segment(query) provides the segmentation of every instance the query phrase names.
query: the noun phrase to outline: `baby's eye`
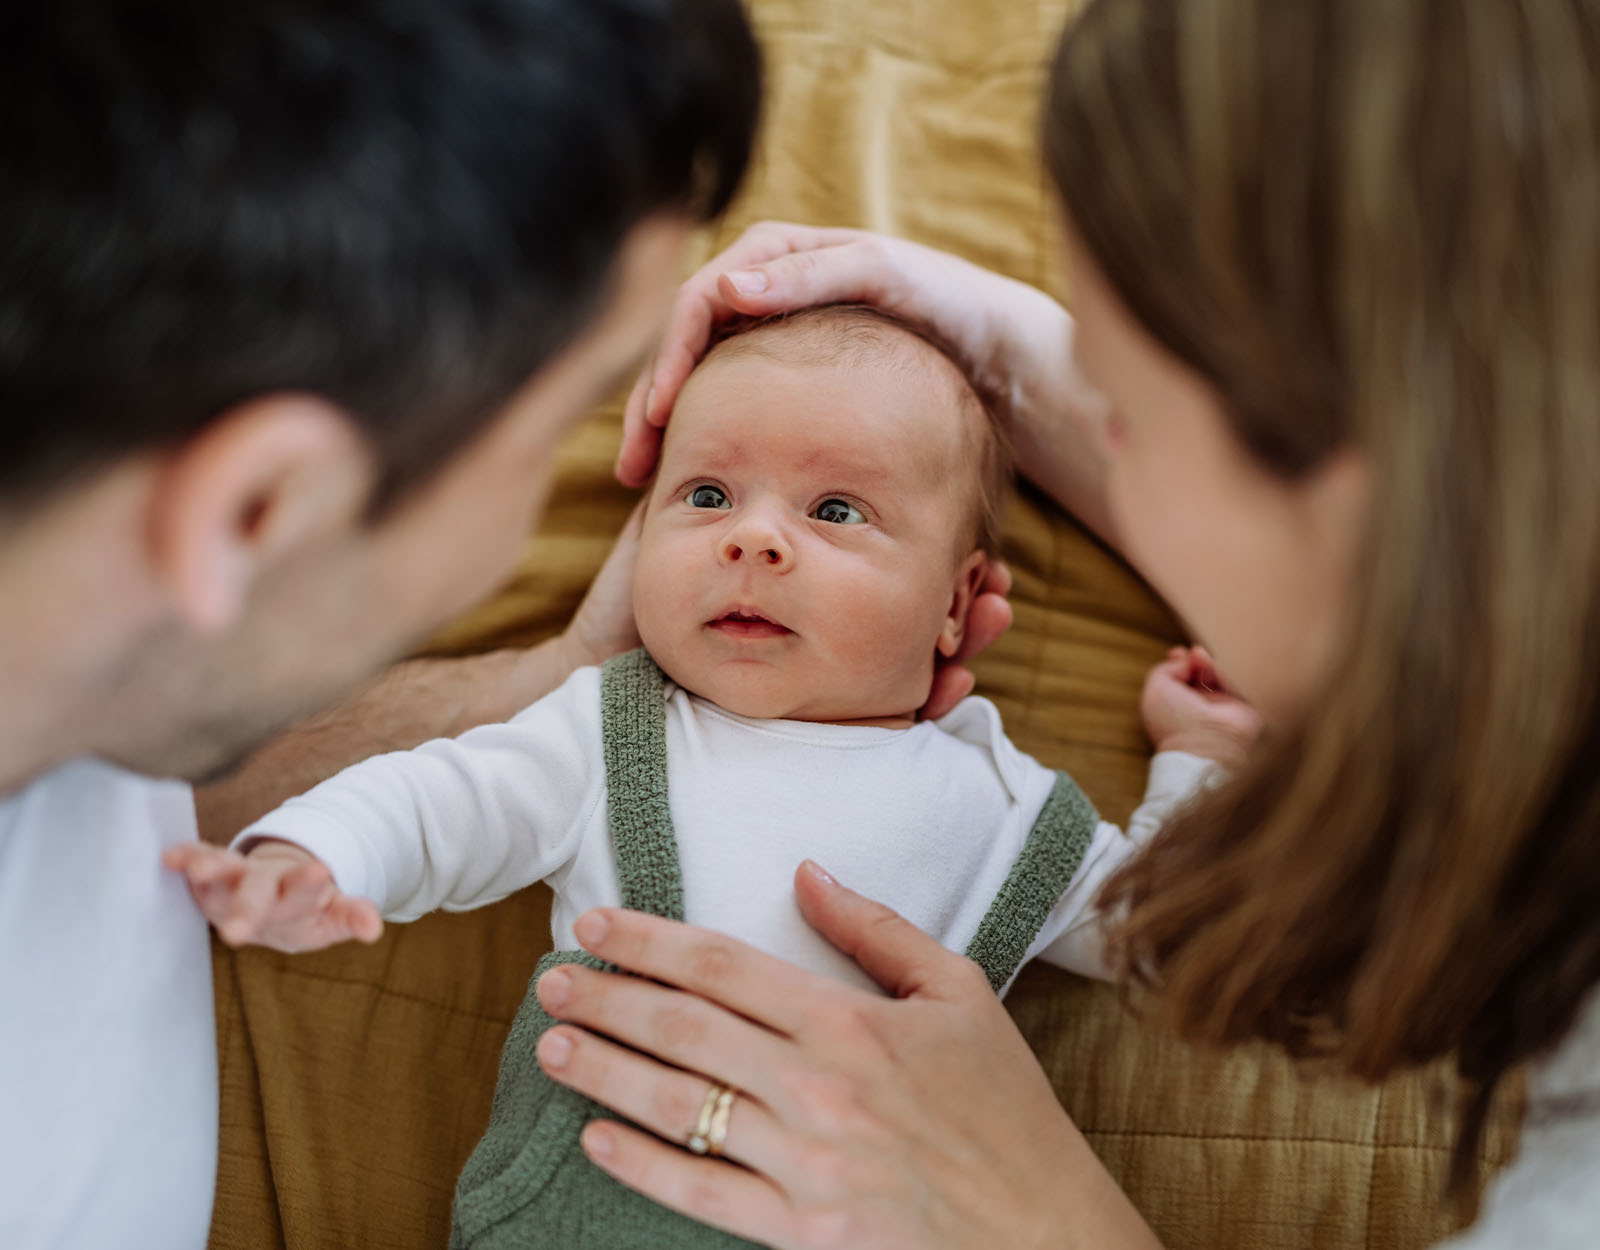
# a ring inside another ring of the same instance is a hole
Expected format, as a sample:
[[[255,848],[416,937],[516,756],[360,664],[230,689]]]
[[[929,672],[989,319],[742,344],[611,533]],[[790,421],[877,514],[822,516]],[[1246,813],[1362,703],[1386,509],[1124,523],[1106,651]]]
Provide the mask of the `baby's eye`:
[[[725,509],[731,506],[724,492],[716,486],[702,484],[692,489],[684,500],[692,507],[710,509]]]
[[[866,519],[859,509],[842,499],[830,498],[819,504],[812,514],[816,519],[835,524],[863,524]]]

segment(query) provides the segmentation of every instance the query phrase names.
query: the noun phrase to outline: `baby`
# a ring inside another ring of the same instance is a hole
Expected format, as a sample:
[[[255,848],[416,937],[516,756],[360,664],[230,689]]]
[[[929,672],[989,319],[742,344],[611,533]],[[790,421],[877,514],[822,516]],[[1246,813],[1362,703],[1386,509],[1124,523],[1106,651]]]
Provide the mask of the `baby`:
[[[1179,649],[1150,675],[1143,706],[1156,749],[1145,799],[1126,832],[1099,820],[1075,785],[1012,746],[991,703],[971,697],[937,722],[918,721],[939,657],[954,655],[995,545],[997,508],[1009,474],[1004,439],[960,371],[932,342],[874,310],[832,307],[760,324],[720,343],[689,380],[676,407],[643,518],[634,607],[644,651],[583,671],[508,722],[365,761],[279,808],[242,834],[231,852],[196,853],[183,864],[200,907],[227,939],[295,951],[377,936],[381,922],[485,905],[542,879],[554,888],[554,961],[577,958],[572,922],[593,906],[634,905],[723,931],[808,968],[872,989],[871,980],[805,924],[792,897],[792,873],[806,856],[982,965],[999,993],[1032,957],[1090,975],[1107,975],[1093,900],[1100,885],[1200,783],[1207,768],[1247,747],[1249,711],[1218,691],[1202,656]],[[492,1125],[461,1180],[455,1220],[456,1244],[734,1245],[613,1184],[577,1154],[576,1129],[600,1111],[542,1078],[531,1054],[547,1021],[531,992],[506,1047]]]

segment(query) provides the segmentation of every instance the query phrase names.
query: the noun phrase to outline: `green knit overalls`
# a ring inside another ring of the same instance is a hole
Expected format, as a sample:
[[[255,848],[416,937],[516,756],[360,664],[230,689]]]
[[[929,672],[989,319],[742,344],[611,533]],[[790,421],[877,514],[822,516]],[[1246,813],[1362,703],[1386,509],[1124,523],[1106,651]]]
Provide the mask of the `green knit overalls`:
[[[590,1120],[612,1116],[606,1109],[544,1077],[534,1055],[538,1039],[554,1022],[537,1003],[534,985],[546,971],[561,964],[609,967],[583,951],[554,951],[541,960],[506,1041],[488,1129],[466,1164],[457,1186],[451,1246],[473,1250],[547,1248],[554,1250],[717,1250],[754,1245],[672,1212],[613,1180],[586,1160],[578,1134]],[[625,907],[679,920],[684,917],[680,867],[668,803],[664,687],[661,672],[642,649],[608,661],[602,675],[602,730],[610,828]],[[1015,865],[965,953],[982,967],[997,992],[1008,983],[1080,864],[1098,821],[1093,807],[1071,779],[1060,773]]]

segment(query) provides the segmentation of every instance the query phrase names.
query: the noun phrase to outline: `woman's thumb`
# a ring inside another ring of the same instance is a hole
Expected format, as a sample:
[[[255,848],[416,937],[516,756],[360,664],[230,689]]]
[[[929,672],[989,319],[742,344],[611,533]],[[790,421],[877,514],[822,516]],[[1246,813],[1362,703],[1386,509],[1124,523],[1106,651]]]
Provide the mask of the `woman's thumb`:
[[[888,993],[901,998],[930,993],[949,984],[949,961],[960,959],[891,909],[842,886],[809,859],[798,868],[795,879],[797,901],[807,922],[843,953],[849,956]]]

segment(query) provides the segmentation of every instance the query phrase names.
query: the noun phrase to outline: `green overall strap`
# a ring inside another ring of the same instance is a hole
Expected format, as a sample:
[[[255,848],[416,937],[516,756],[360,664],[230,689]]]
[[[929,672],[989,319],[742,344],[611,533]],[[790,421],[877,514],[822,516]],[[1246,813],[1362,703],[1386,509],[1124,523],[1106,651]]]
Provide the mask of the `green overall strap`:
[[[607,660],[602,669],[601,688],[602,737],[608,799],[608,817],[624,907],[679,921],[684,919],[682,876],[669,805],[665,727],[666,713],[663,674],[645,650],[639,649]]]
[[[1071,883],[1092,840],[1100,817],[1076,783],[1064,773],[1057,772],[1055,783],[1028,836],[1027,842],[967,948],[966,955],[980,965],[997,994],[1007,985],[1018,970],[1028,950]]]

